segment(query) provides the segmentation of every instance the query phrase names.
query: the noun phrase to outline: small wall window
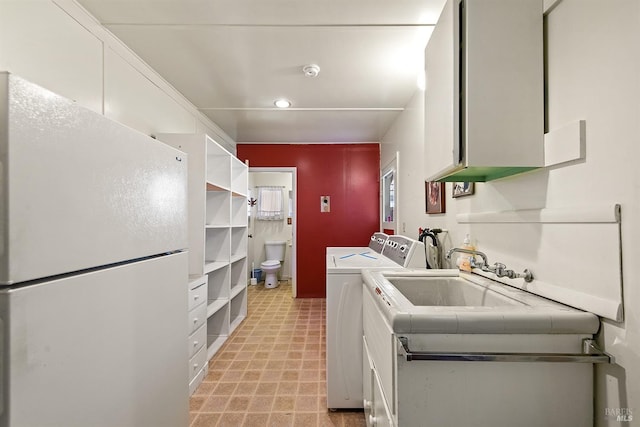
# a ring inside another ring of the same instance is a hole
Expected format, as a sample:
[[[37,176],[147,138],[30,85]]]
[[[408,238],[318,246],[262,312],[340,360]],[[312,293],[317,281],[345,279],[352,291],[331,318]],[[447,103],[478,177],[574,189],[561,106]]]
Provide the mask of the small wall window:
[[[384,222],[394,222],[395,196],[395,171],[392,170],[383,175],[382,184],[382,203],[383,201],[382,212],[383,215],[382,220]]]

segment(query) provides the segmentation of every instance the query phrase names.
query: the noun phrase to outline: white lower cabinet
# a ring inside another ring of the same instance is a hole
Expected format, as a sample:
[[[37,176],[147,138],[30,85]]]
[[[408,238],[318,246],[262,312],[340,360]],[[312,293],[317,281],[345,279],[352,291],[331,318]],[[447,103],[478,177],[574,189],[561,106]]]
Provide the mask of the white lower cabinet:
[[[363,386],[364,410],[365,420],[368,427],[391,427],[393,424],[391,413],[387,405],[380,385],[380,381],[376,371],[375,366],[370,354],[366,339],[367,338],[363,337]]]
[[[207,309],[206,305],[202,304],[192,309],[188,314],[188,333],[191,334],[193,333],[205,323],[206,317]]]
[[[203,324],[202,326],[190,335],[188,340],[188,344],[189,358],[193,357],[204,345],[206,341],[207,333],[206,328]]]
[[[193,394],[198,387],[204,379],[207,373],[207,353],[204,346],[191,358],[190,358],[188,367],[189,371],[189,395]]]
[[[187,342],[189,358],[188,372],[189,384],[189,393],[192,394],[205,377],[207,369],[206,358],[207,354],[205,345],[207,337],[206,326],[205,327],[207,312],[207,284],[205,275],[189,281],[188,304],[188,332],[189,334]]]

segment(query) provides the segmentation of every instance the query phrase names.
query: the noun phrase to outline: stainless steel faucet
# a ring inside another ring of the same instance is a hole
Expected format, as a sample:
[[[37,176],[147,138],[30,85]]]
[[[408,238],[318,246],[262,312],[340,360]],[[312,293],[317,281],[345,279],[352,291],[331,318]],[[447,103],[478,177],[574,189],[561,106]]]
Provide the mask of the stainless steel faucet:
[[[470,265],[475,268],[481,268],[488,265],[488,261],[487,257],[484,253],[479,251],[461,248],[454,247],[448,251],[445,257],[448,261],[451,259],[451,255],[455,252],[465,253],[467,254],[480,256],[484,260],[480,263],[477,262],[473,256],[470,260]]]
[[[487,256],[482,252],[475,250],[454,247],[448,251],[445,257],[447,260],[451,260],[451,255],[456,252],[473,255],[475,256],[470,258],[470,266],[473,268],[479,268],[483,271],[492,273],[499,277],[506,277],[511,279],[522,278],[527,282],[531,282],[533,279],[533,274],[529,269],[525,269],[523,273],[517,273],[511,269],[507,269],[505,264],[497,262],[492,266],[489,266]],[[476,255],[482,258],[482,261],[476,261],[475,258]]]

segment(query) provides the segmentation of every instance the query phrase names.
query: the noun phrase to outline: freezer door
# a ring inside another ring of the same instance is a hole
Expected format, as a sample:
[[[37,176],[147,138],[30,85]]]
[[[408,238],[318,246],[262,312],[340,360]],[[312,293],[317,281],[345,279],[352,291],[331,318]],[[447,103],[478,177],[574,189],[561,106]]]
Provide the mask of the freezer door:
[[[185,154],[134,130],[130,129],[9,73],[0,73],[0,128],[8,130],[0,133],[0,284],[16,283],[186,248],[187,244],[186,204],[187,190],[187,159]]]
[[[0,427],[145,427],[188,427],[188,350],[185,345],[187,308],[187,254],[183,252],[34,285],[0,290],[0,320],[2,340]]]

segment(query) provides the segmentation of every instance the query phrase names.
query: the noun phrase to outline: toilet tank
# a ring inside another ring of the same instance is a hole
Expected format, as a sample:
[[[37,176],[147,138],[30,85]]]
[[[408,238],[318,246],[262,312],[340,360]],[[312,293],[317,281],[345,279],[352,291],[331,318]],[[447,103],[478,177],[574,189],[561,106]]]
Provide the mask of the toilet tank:
[[[265,241],[266,260],[275,260],[284,261],[286,242],[284,241]]]

